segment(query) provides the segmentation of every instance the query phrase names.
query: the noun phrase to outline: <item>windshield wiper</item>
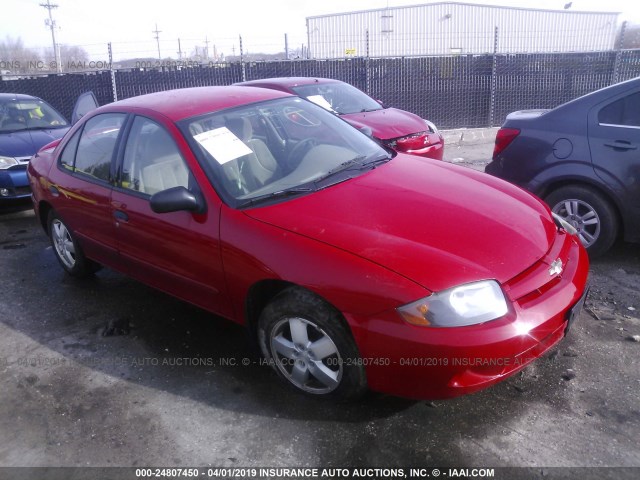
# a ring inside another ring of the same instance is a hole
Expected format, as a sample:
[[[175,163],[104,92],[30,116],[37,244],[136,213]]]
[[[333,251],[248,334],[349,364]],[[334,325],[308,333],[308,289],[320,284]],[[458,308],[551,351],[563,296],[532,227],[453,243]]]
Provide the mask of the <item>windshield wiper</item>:
[[[361,163],[367,156],[358,156],[350,160],[344,162],[340,164],[314,180],[313,179],[313,183],[315,184],[335,175],[336,174],[343,171],[348,170],[354,167],[362,167],[363,164]]]
[[[389,154],[386,155],[372,160],[363,164],[363,167],[368,167],[375,168],[379,165],[385,163],[389,161],[393,158],[393,156]]]
[[[69,125],[50,125],[48,126],[39,126],[27,127],[26,130],[48,130],[53,129],[64,128],[68,126]]]
[[[314,189],[307,187],[301,187],[299,188],[294,188],[283,190],[281,190],[258,196],[247,200],[239,204],[238,204],[237,208],[242,208],[254,205],[270,200],[315,191]]]

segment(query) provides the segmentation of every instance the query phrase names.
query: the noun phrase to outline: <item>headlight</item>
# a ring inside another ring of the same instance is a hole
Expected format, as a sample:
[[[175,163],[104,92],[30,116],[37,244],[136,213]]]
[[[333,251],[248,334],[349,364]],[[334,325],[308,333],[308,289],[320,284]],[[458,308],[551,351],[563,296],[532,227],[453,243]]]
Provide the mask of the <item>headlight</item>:
[[[0,169],[7,169],[15,165],[18,165],[19,163],[16,158],[10,157],[0,156]]]
[[[578,233],[575,227],[572,225],[559,215],[555,213],[551,213],[555,221],[556,225],[560,228],[562,228],[570,234],[572,235],[576,235]]]
[[[398,313],[402,316],[405,321],[414,325],[437,327],[456,327],[477,324],[496,319],[505,315],[508,311],[507,303],[501,288],[495,280],[487,280],[463,285],[436,293],[410,304],[397,308]]]
[[[425,119],[423,119],[423,120],[432,133],[438,133],[438,129],[437,128],[433,123]]]

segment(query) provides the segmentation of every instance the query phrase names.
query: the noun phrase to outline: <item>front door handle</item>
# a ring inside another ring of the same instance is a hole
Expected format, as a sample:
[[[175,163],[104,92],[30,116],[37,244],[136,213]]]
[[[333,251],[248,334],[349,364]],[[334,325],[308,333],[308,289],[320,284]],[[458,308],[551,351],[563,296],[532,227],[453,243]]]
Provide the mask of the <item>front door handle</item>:
[[[119,221],[127,222],[129,219],[129,218],[128,214],[123,211],[119,210],[115,210],[113,214],[116,220]]]
[[[619,141],[615,141],[612,143],[604,143],[605,146],[615,149],[620,150],[636,150],[637,146],[634,145],[629,142],[625,141],[623,141],[617,140]]]

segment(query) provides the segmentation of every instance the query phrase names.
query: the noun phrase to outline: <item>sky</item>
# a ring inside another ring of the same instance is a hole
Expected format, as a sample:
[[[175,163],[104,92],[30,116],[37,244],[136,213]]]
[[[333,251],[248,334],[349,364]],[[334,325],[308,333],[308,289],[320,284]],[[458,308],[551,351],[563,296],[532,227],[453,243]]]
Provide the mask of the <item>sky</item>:
[[[49,0],[59,6],[51,11],[57,25],[56,41],[62,44],[83,46],[93,60],[108,60],[107,43],[111,42],[115,59],[157,56],[157,44],[153,32],[157,27],[162,57],[178,58],[178,48],[187,55],[192,54],[196,47],[203,49],[208,42],[209,51],[230,55],[239,53],[239,35],[242,35],[244,52],[276,52],[284,50],[286,32],[290,49],[297,48],[306,43],[306,17],[327,14],[406,5],[432,3],[427,0],[196,0],[165,1],[148,0]],[[21,38],[25,46],[38,49],[51,48],[51,30],[44,24],[49,12],[39,5],[48,0],[3,0],[0,21],[0,40]],[[571,10],[621,12],[620,19],[640,24],[640,2],[632,0],[572,0]],[[467,3],[561,10],[569,0],[466,0]]]

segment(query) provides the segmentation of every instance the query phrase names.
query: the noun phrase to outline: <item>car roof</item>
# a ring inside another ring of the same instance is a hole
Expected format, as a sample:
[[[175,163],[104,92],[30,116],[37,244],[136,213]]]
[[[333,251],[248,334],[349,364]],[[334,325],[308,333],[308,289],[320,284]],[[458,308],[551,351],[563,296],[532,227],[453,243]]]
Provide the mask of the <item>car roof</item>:
[[[234,85],[252,86],[253,85],[267,87],[284,87],[289,88],[304,85],[326,83],[343,83],[338,80],[318,77],[276,77],[272,78],[269,78],[238,83]]]
[[[13,93],[0,93],[0,100],[4,101],[17,100],[42,100],[38,97],[37,97],[25,94]]]
[[[159,113],[175,122],[187,118],[242,105],[291,96],[287,93],[259,88],[250,88],[235,86],[209,86],[170,90],[138,96],[112,103],[99,108],[94,112],[149,110]]]

